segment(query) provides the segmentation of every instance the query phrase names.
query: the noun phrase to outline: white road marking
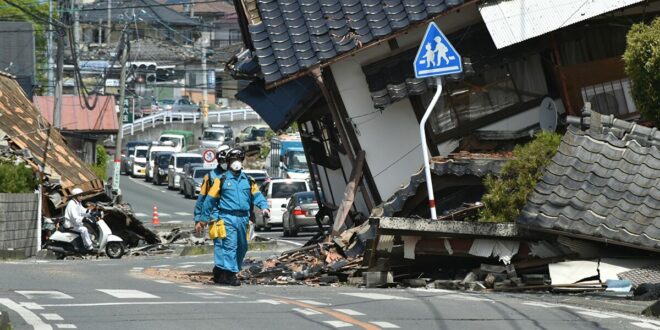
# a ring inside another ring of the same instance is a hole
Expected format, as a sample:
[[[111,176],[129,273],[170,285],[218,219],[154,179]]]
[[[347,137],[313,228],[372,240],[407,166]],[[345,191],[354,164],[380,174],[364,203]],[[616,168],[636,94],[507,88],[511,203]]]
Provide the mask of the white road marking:
[[[191,289],[203,289],[203,287],[199,286],[189,286],[185,285],[187,286],[179,286],[180,288]]]
[[[71,296],[58,291],[36,291],[23,290],[19,291],[15,291],[15,292],[24,296],[28,299],[33,299],[37,297],[41,297],[45,299],[73,299],[73,297]]]
[[[525,305],[538,307],[551,308],[555,308],[560,306],[545,303],[539,302],[526,302],[522,304]]]
[[[306,308],[293,308],[293,310],[307,316],[312,315],[319,315],[323,313],[316,311],[312,309]]]
[[[580,311],[577,313],[581,314],[598,318],[602,318],[605,319],[610,318],[614,318],[615,316],[603,313],[596,312],[590,311]]]
[[[175,212],[175,214],[182,216],[191,216],[192,214],[188,212]]]
[[[62,321],[63,319],[60,315],[53,313],[42,313],[41,316],[45,319],[49,321]]]
[[[161,223],[177,224],[183,223],[183,221],[177,220],[172,220],[170,221],[164,221]]]
[[[413,300],[410,298],[401,297],[395,296],[376,293],[342,293],[340,294],[363,298],[375,300]]]
[[[173,282],[165,280],[154,280],[155,282],[163,284],[173,284]]]
[[[77,328],[76,325],[72,324],[56,324],[56,327],[60,329],[75,329]]]
[[[225,292],[215,291],[216,294],[224,296],[234,297],[238,298],[242,298],[244,299],[248,297],[240,295],[239,295],[227,293]]]
[[[167,264],[163,264],[165,265],[158,265],[152,267],[154,268],[162,268],[169,267],[172,265]]]
[[[389,322],[381,321],[370,321],[369,323],[373,324],[381,328],[400,328],[400,327],[396,325]]]
[[[134,272],[139,272],[143,270],[145,268],[141,267],[134,267],[129,271]]]
[[[641,328],[647,329],[660,330],[660,326],[655,326],[649,323],[643,322],[633,322],[631,324]]]
[[[336,311],[352,316],[359,316],[364,315],[366,314],[350,309],[333,309]]]
[[[24,319],[26,323],[30,325],[36,330],[52,330],[51,326],[43,322],[40,317],[26,308],[20,305],[9,299],[4,298],[0,298],[0,304],[12,310]]]
[[[43,310],[43,306],[42,308],[39,304],[30,302],[21,302],[20,305],[30,310]]]
[[[161,217],[170,217],[172,216],[168,213],[160,212],[157,214]]]
[[[305,303],[310,305],[319,306],[327,306],[328,304],[315,301],[311,300],[297,300],[300,302]]]
[[[114,289],[98,289],[96,290],[112,296],[116,298],[123,299],[157,299],[161,297],[159,297],[142,291],[136,290]]]
[[[186,305],[209,304],[255,304],[270,303],[263,300],[259,300],[255,301],[160,301],[156,302],[152,301],[123,302],[103,303],[83,303],[61,304],[47,304],[41,305],[44,307],[54,307],[58,308],[69,307],[96,307],[119,306],[153,305]]]
[[[195,267],[195,265],[180,265],[182,266],[178,266],[178,268],[188,268]]]
[[[340,321],[323,321],[323,322],[332,326],[336,328],[350,327],[354,326],[351,324],[346,322]]]
[[[273,305],[287,304],[285,302],[269,299],[263,299],[256,301],[258,302],[265,303]]]
[[[186,264],[205,264],[203,265],[209,264],[213,264],[216,262],[212,261],[205,261],[201,262],[185,262],[179,263],[183,265]],[[197,257],[199,256],[195,256],[193,257]]]
[[[148,215],[149,214],[141,213],[135,213],[135,216],[138,217],[147,217]]]

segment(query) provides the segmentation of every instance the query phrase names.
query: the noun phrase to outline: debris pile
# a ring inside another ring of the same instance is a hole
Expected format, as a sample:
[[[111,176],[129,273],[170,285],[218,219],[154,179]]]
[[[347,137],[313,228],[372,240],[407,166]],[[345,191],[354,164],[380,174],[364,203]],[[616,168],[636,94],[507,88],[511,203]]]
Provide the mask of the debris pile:
[[[360,276],[363,269],[363,257],[368,240],[373,239],[376,230],[366,222],[361,226],[355,227],[345,231],[339,236],[332,239],[327,239],[323,242],[284,252],[279,256],[274,256],[261,261],[251,258],[246,259],[243,269],[239,274],[239,278],[251,284],[263,284],[278,285],[291,284],[328,285],[334,283],[349,281],[349,278]]]

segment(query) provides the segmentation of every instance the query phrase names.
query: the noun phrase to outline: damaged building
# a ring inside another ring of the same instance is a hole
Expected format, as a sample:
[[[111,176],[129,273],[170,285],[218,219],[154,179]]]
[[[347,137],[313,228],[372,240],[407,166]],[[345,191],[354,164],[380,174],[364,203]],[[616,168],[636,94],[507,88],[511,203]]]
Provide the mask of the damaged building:
[[[660,9],[660,2],[635,0],[582,3],[558,0],[547,6],[545,1],[489,1],[437,0],[349,1],[329,0],[309,1],[243,0],[235,3],[246,49],[234,57],[227,67],[237,79],[251,80],[249,85],[237,93],[237,98],[251,106],[275,131],[297,123],[315,188],[323,193],[322,209],[332,211],[349,226],[368,220],[380,228],[364,258],[371,268],[378,268],[378,250],[391,253],[394,245],[409,259],[419,255],[474,256],[519,262],[531,253],[540,259],[571,256],[570,249],[554,254],[542,253],[538,241],[553,241],[565,231],[579,237],[576,227],[588,228],[604,218],[604,209],[572,209],[555,204],[577,192],[577,187],[588,179],[543,177],[547,185],[566,183],[564,194],[543,200],[553,187],[538,186],[519,223],[466,225],[460,220],[471,212],[484,193],[483,177],[498,173],[514,145],[528,141],[539,131],[564,131],[567,116],[581,116],[586,105],[618,123],[639,118],[621,58],[626,45],[625,36],[632,25],[654,16]],[[420,171],[423,161],[418,125],[436,89],[434,80],[414,78],[413,61],[428,22],[436,22],[463,58],[463,73],[443,78],[443,92],[426,126],[437,209],[444,222],[430,223],[424,174]],[[635,205],[645,198],[655,207],[636,212],[637,225],[626,221],[629,209],[619,209],[616,218],[605,218],[611,225],[599,229],[605,242],[629,232],[657,238],[658,200],[647,193],[625,199]],[[625,194],[621,185],[616,190],[594,197],[595,187],[580,193],[586,203]],[[591,160],[596,152],[608,153],[605,147],[577,153]],[[626,186],[636,191],[652,184],[649,180]],[[657,253],[657,245],[649,250],[640,238],[631,245]],[[571,127],[562,144],[563,151],[576,133]],[[597,169],[604,185],[614,173]],[[604,233],[611,227],[626,228],[617,233]],[[582,221],[567,222],[566,217],[581,216]],[[547,265],[550,259],[527,267]],[[623,134],[618,126],[610,134]],[[534,26],[528,29],[511,29],[520,26]]]

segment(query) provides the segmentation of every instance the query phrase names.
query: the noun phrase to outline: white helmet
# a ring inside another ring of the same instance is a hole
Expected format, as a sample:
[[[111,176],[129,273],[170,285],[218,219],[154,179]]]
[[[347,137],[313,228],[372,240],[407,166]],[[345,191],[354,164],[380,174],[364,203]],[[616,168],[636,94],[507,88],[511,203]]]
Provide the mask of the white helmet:
[[[74,197],[83,193],[83,190],[79,188],[74,188],[71,192],[71,197]]]
[[[216,157],[219,163],[224,162],[225,159],[227,155],[231,148],[227,145],[223,145],[219,146],[216,153]]]

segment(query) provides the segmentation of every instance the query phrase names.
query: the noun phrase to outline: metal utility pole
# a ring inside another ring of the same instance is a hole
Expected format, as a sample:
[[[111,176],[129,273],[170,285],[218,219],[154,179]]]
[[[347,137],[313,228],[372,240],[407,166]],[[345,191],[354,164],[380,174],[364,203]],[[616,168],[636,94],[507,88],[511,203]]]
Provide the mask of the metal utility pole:
[[[126,34],[122,34],[120,41],[122,44],[122,50],[120,62],[121,68],[119,92],[119,103],[120,111],[118,111],[118,127],[119,127],[117,135],[114,160],[113,183],[113,191],[119,192],[120,180],[121,153],[123,134],[123,128],[122,121],[125,95],[127,68],[126,64],[128,58],[129,44],[128,39]]]
[[[203,79],[204,83],[203,88],[203,102],[202,107],[203,125],[204,129],[209,127],[208,118],[208,79],[207,64],[206,51],[206,47],[204,44],[202,47],[202,56],[201,60],[203,75]]]
[[[111,14],[111,6],[112,0],[107,0],[107,18],[106,37],[106,44],[109,45],[111,41],[111,30],[112,22],[111,24],[112,19]]]
[[[78,5],[79,0],[71,0],[71,8],[73,12],[74,28],[74,41],[76,44],[76,46],[80,45],[81,35],[79,16],[80,15]]]
[[[47,95],[52,96],[54,95],[55,75],[55,61],[53,56],[54,51],[53,44],[53,31],[54,27],[53,23],[48,25],[47,40],[47,54],[48,58],[47,79]],[[49,22],[52,22],[53,18],[53,5],[52,0],[49,0]]]

